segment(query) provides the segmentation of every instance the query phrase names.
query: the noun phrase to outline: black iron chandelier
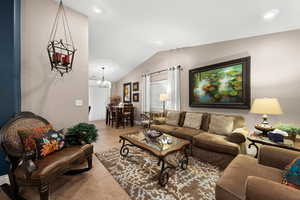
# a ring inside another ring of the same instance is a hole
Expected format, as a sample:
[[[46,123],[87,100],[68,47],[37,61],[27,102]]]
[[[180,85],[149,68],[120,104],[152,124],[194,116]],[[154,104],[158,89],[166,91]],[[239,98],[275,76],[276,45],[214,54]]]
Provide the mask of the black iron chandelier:
[[[59,4],[58,12],[57,13],[51,32],[49,41],[47,47],[48,54],[51,66],[51,71],[55,71],[59,72],[61,76],[72,71],[74,56],[76,51],[69,26],[69,25],[65,10],[62,0],[61,0]],[[59,39],[57,37],[56,38],[57,32],[63,31],[63,37]],[[59,28],[61,22],[61,24],[63,29],[61,30]]]

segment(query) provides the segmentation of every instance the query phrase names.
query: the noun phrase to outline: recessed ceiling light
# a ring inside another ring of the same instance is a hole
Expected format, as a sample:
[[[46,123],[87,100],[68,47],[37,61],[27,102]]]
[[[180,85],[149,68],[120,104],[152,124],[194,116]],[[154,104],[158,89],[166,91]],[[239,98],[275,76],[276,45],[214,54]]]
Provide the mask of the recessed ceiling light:
[[[273,9],[271,10],[266,12],[263,16],[264,20],[273,20],[280,12],[280,10],[278,9]]]
[[[157,40],[158,41],[154,41],[153,43],[158,46],[161,46],[165,43],[163,41]]]
[[[103,12],[100,8],[96,7],[93,7],[93,11],[98,14],[101,14]]]

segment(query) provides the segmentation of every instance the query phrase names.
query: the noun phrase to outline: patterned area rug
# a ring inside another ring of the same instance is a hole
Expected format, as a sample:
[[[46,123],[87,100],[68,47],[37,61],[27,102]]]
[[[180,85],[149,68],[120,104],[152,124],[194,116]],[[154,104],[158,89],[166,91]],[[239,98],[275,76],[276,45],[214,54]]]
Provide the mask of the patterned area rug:
[[[96,153],[97,158],[99,159],[121,186],[130,196],[134,200],[192,200],[196,199],[207,200],[215,200],[215,186],[217,181],[221,175],[221,171],[216,167],[206,163],[201,162],[195,158],[189,156],[189,164],[186,170],[179,169],[169,170],[170,176],[168,184],[164,187],[162,187],[158,184],[157,175],[160,169],[157,165],[157,159],[149,154],[137,148],[131,148],[127,158],[122,158],[119,153],[119,149],[115,148],[109,151],[101,153]],[[181,155],[173,155],[173,159],[171,156],[167,160],[176,160],[175,158]]]

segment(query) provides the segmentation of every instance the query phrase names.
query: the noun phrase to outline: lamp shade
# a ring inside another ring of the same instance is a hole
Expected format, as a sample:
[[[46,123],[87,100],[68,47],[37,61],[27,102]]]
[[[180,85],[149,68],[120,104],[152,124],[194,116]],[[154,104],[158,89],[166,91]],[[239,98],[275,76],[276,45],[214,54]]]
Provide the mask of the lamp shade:
[[[275,98],[259,98],[255,99],[253,104],[252,105],[250,112],[252,113],[259,114],[267,114],[278,115],[282,114],[282,110],[280,105],[277,99]]]
[[[166,101],[168,99],[168,95],[164,93],[163,93],[161,94],[160,95],[160,101]]]

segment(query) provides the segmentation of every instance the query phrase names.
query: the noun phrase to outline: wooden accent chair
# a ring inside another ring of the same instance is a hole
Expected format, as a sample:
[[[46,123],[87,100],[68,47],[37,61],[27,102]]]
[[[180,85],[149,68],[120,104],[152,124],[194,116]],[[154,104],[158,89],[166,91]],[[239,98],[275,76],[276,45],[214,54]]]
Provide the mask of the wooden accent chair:
[[[113,128],[114,126],[118,128],[121,125],[125,126],[123,122],[122,113],[122,108],[115,106],[110,106],[109,109],[109,115],[108,115],[109,117],[108,124],[112,126]]]
[[[92,169],[92,164],[93,146],[89,144],[84,145],[72,146],[66,147],[59,151],[55,152],[40,160],[36,160],[36,155],[27,155],[24,150],[21,140],[18,134],[18,130],[23,129],[29,129],[44,126],[50,124],[47,120],[30,112],[22,112],[18,114],[3,126],[0,131],[0,142],[2,149],[7,155],[11,165],[9,173],[9,177],[11,185],[12,195],[12,199],[20,199],[18,194],[20,186],[30,186],[39,188],[40,196],[41,200],[49,200],[49,185],[61,175],[67,174],[69,175],[73,175]],[[73,166],[83,162],[86,159],[88,163],[88,168],[77,170],[71,170]]]
[[[122,118],[124,121],[123,123],[127,125],[128,127],[129,122],[131,126],[134,126],[134,109],[133,104],[124,104],[124,106],[122,114]]]

